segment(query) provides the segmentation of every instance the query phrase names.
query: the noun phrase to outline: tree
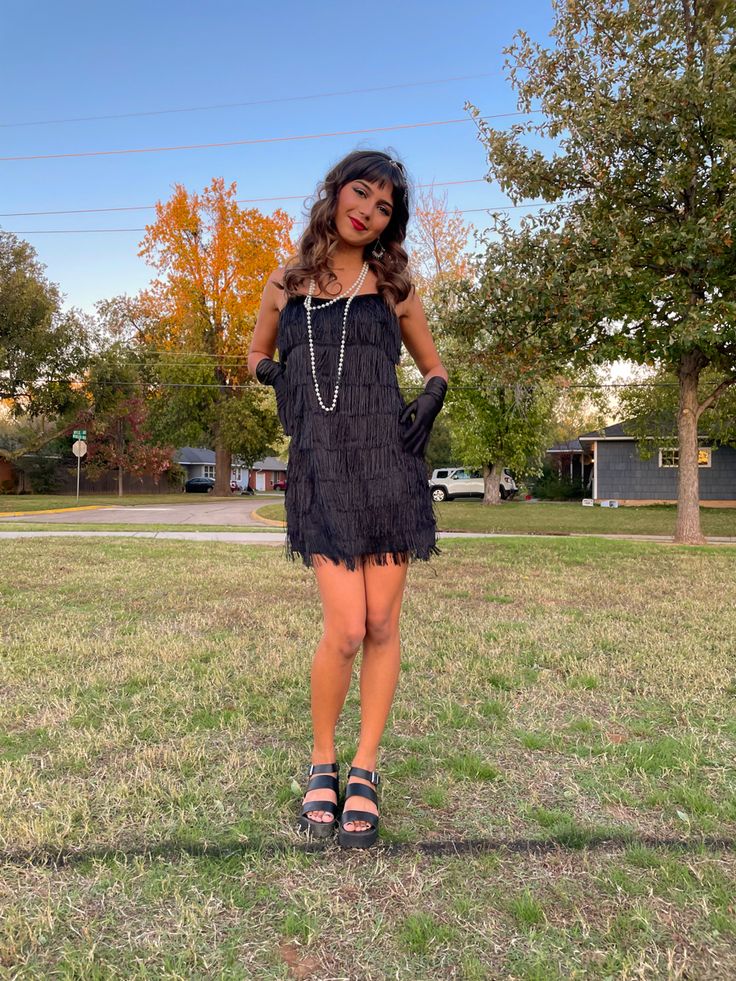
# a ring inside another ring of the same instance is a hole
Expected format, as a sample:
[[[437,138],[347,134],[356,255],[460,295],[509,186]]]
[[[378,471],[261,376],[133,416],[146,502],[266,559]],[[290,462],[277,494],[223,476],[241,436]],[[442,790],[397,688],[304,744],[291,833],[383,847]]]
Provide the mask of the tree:
[[[621,358],[662,366],[676,375],[679,387],[677,418],[680,465],[676,541],[701,543],[697,462],[698,420],[736,381],[736,258],[732,243],[736,221],[736,87],[732,84],[736,67],[736,6],[723,0],[553,0],[555,47],[545,49],[520,31],[505,52],[520,111],[531,112],[538,100],[543,121],[514,124],[508,131],[495,130],[480,119],[478,109],[467,102],[488,153],[489,174],[514,201],[540,197],[554,206],[522,220],[518,229],[498,215],[493,233],[500,239],[488,242],[480,289],[472,304],[474,316],[484,317],[518,349],[527,346],[544,353],[549,361],[583,363]],[[559,140],[560,149],[549,156],[520,142],[523,135]],[[699,382],[705,367],[713,370],[711,390],[698,395]]]
[[[439,305],[440,309],[451,297],[450,293],[441,294],[442,285],[466,278],[470,270],[470,263],[466,248],[473,226],[465,223],[459,211],[449,212],[447,205],[447,190],[439,195],[432,186],[419,192],[413,216],[412,229],[410,240],[410,266],[413,281],[422,295],[430,317]]]
[[[411,278],[420,295],[431,331],[441,357],[446,359],[445,329],[447,305],[453,303],[453,294],[447,287],[468,275],[469,263],[465,250],[472,226],[464,223],[459,212],[449,212],[447,205],[447,193],[438,195],[433,186],[419,192],[413,216],[412,229],[408,244]],[[452,455],[452,436],[449,412],[442,412],[435,423],[426,452],[427,470],[431,470],[449,463]],[[399,367],[399,376],[402,388],[413,388],[422,381],[412,361],[405,354]]]
[[[231,459],[234,451],[251,460],[263,452],[276,433],[276,421],[269,425],[265,411],[267,397],[248,374],[246,355],[266,280],[271,271],[283,261],[290,249],[291,218],[280,209],[268,218],[255,209],[241,209],[235,201],[236,183],[226,188],[222,178],[215,178],[202,194],[190,193],[181,185],[176,185],[170,201],[156,204],[156,221],[148,227],[139,253],[162,274],[132,305],[138,337],[158,360],[160,376],[168,387],[157,395],[153,421],[159,439],[175,439],[177,427],[201,433],[201,441],[214,445],[216,460],[216,494],[228,494]],[[131,314],[121,302],[108,308],[105,313],[115,322]],[[201,414],[192,419],[191,410]]]
[[[15,462],[26,454],[35,452],[67,431],[75,414],[84,403],[78,382],[89,355],[89,340],[85,320],[77,310],[62,312],[62,298],[56,285],[48,281],[32,247],[9,232],[0,232],[0,402],[7,408],[14,423],[0,443],[0,456]]]
[[[152,473],[156,482],[160,475],[170,469],[173,461],[174,446],[158,446],[152,438],[148,407],[142,388],[141,365],[137,354],[118,341],[96,356],[91,363],[86,380],[86,388],[90,401],[89,407],[78,417],[77,426],[86,428],[88,449],[85,469],[89,479],[95,479],[111,470],[117,470],[119,496],[123,497],[123,477],[126,472],[134,477]]]
[[[559,443],[574,439],[581,434],[603,428],[611,422],[611,398],[598,373],[591,368],[574,371],[567,376],[557,376],[558,393],[554,406],[554,415],[551,437],[552,443]]]
[[[502,383],[491,376],[481,361],[453,374],[450,404],[453,426],[454,445],[464,465],[474,469],[482,469],[484,477],[484,491],[483,504],[491,505],[500,504],[500,484],[504,467],[510,467],[517,475],[541,473],[543,452],[549,446],[553,422],[553,407],[557,392],[552,384],[538,381],[524,383],[520,381]]]
[[[678,409],[678,394],[679,386],[677,376],[670,371],[661,369],[650,375],[646,384],[633,384],[621,390],[619,398],[622,410],[628,422],[627,432],[637,437],[640,455],[644,458],[650,458],[660,445],[678,446],[677,437],[673,425]],[[711,446],[727,445],[736,446],[736,388],[731,388],[699,419],[698,434]],[[718,372],[706,367],[699,378],[698,401],[702,402],[719,382]]]

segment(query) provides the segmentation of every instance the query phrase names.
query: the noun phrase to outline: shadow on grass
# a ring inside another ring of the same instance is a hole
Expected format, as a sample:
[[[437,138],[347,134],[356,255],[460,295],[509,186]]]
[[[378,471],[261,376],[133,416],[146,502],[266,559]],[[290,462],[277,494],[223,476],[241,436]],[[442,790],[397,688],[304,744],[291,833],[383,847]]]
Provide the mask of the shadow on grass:
[[[418,855],[472,856],[497,852],[535,856],[564,851],[601,850],[619,850],[636,846],[687,852],[700,851],[736,851],[736,838],[707,836],[686,838],[633,835],[625,832],[615,835],[589,832],[585,840],[566,841],[565,836],[525,839],[501,839],[443,840],[420,842],[395,842],[379,840],[369,851],[383,856]],[[293,853],[344,853],[333,837],[324,841],[308,840],[293,842],[254,838],[248,841],[235,840],[216,843],[174,840],[147,847],[143,844],[122,848],[111,846],[76,850],[50,846],[24,851],[0,852],[0,864],[58,868],[76,866],[93,861],[116,862],[138,857],[177,859],[184,855],[212,858],[230,858],[252,854],[267,857]]]

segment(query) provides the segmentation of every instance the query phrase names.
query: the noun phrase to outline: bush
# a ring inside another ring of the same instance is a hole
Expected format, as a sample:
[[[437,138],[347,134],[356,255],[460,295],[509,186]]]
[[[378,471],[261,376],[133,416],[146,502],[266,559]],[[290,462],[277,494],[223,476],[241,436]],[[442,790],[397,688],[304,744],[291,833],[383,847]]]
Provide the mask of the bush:
[[[169,487],[174,490],[179,491],[183,490],[188,475],[186,469],[177,463],[172,463],[171,467],[165,472],[165,478]]]
[[[546,462],[543,467],[543,472],[541,476],[530,482],[531,493],[536,497],[542,500],[556,500],[560,501],[571,500],[582,500],[585,496],[585,489],[579,479],[571,482],[569,478],[561,477],[557,470]]]
[[[40,457],[34,458],[22,456],[19,469],[23,470],[32,488],[33,493],[40,494],[49,494],[57,492],[61,488],[62,484],[58,471],[58,462],[56,458]]]

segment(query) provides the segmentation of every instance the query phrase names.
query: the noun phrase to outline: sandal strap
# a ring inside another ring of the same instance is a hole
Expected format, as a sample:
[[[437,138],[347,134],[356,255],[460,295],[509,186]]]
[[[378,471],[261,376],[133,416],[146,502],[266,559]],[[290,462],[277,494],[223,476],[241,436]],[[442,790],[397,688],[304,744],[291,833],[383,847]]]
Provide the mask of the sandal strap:
[[[359,810],[342,811],[341,821],[341,825],[355,821],[367,821],[373,829],[378,827],[378,816],[370,812]],[[346,832],[348,834],[358,834],[359,832]]]
[[[330,789],[337,793],[339,786],[338,780],[335,776],[325,775],[318,775],[310,778],[307,788],[307,792],[318,789]]]
[[[380,782],[380,775],[375,771],[369,771],[363,768],[355,766],[351,766],[348,776],[357,776],[371,781],[376,787]]]
[[[333,814],[333,816],[337,814],[338,807],[334,802],[330,801],[315,800],[311,800],[302,805],[301,815],[305,816],[312,811],[327,811]]]
[[[345,800],[352,796],[360,796],[370,800],[375,804],[378,805],[378,798],[374,789],[366,785],[352,782],[347,784],[345,791]]]
[[[339,775],[339,765],[336,761],[335,763],[317,764],[311,764],[309,768],[309,777],[316,773],[318,774],[331,773],[336,770]]]

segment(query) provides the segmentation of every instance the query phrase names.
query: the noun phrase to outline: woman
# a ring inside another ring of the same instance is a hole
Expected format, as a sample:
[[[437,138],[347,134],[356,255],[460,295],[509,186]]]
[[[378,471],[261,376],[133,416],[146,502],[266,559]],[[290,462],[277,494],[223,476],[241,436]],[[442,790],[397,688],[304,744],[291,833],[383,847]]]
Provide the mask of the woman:
[[[400,656],[399,617],[409,561],[437,555],[436,528],[423,454],[447,388],[447,376],[430,334],[421,302],[411,283],[404,243],[409,215],[409,189],[403,165],[380,151],[353,151],[333,167],[322,181],[295,255],[267,280],[248,356],[249,371],[275,390],[280,421],[291,438],[285,503],[287,523],[286,556],[314,568],[322,602],[324,629],[311,669],[311,705],[314,742],[308,782],[298,826],[321,838],[332,833],[339,816],[338,842],[345,847],[368,847],[378,835],[377,753],[398,680]],[[361,731],[340,814],[334,731],[351,681],[353,660],[363,644],[360,678]],[[396,376],[402,340],[424,377],[424,391],[408,406],[401,397]],[[280,361],[271,359],[277,345]]]

